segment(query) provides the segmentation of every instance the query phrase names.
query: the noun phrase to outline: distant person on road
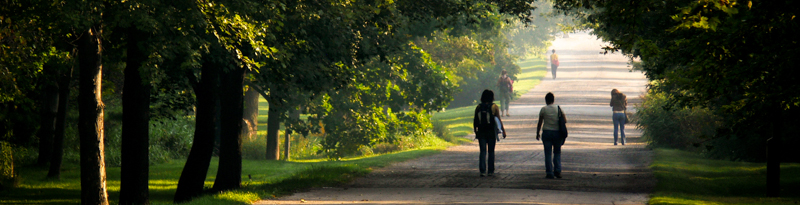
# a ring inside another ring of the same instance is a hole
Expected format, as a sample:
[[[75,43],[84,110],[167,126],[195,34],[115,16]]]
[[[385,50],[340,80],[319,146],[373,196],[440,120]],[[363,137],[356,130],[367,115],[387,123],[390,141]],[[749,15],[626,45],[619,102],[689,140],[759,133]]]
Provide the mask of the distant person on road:
[[[553,79],[557,78],[556,77],[556,74],[559,63],[558,54],[557,56],[556,52],[554,48],[552,51],[552,53],[550,56],[551,66],[551,70]]]
[[[507,76],[507,71],[503,70],[501,75],[497,82],[497,86],[500,92],[501,109],[500,110],[499,116],[503,116],[503,110],[505,110],[505,115],[510,116],[509,111],[508,113],[509,108],[509,104],[513,95],[513,80]]]
[[[500,108],[499,110],[498,106],[492,106],[492,112],[494,116],[495,121],[497,125],[496,133],[495,135],[498,142],[500,141],[500,135],[502,134],[504,140],[506,137],[506,132],[504,128],[504,125],[499,114],[500,112]]]
[[[542,130],[541,139],[544,146],[545,156],[546,178],[550,179],[557,178],[562,178],[561,173],[561,147],[565,141],[559,135],[559,127],[558,123],[560,106],[554,104],[554,95],[549,92],[545,95],[546,106],[542,107],[540,111],[536,134],[536,139],[540,140],[540,135],[539,131]],[[565,116],[562,110],[561,114]],[[566,117],[564,117],[565,123],[566,121]]]
[[[626,95],[622,93],[616,89],[612,89],[611,94],[611,98],[610,105],[612,108],[613,113],[612,117],[614,126],[614,145],[618,145],[618,131],[621,136],[619,141],[623,145],[625,145],[626,138],[624,128],[625,130],[625,124],[627,120],[626,110],[627,102]]]
[[[487,165],[488,167],[488,175],[492,177],[495,170],[494,162],[495,156],[494,152],[495,148],[498,128],[497,119],[491,110],[498,110],[497,105],[493,103],[494,99],[494,92],[486,88],[483,92],[480,99],[481,103],[476,107],[474,117],[473,126],[473,130],[479,143],[480,148],[479,161],[479,165],[480,177],[485,177],[487,172]],[[488,153],[488,166],[487,163],[487,151]]]

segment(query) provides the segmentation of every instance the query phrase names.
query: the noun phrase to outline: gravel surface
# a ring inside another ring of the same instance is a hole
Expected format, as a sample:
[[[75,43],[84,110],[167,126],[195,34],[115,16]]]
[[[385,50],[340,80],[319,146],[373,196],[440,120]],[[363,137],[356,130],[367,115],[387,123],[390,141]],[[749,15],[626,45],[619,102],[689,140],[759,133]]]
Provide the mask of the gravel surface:
[[[652,152],[646,148],[639,131],[631,124],[626,128],[627,146],[614,146],[612,115],[609,105],[611,89],[617,88],[628,96],[629,111],[634,112],[633,106],[646,91],[647,80],[641,72],[630,70],[625,57],[619,54],[600,54],[603,42],[586,33],[578,33],[566,38],[558,38],[552,45],[561,60],[556,79],[552,79],[549,69],[541,84],[511,103],[510,112],[512,116],[503,118],[509,138],[499,141],[496,147],[496,166],[495,177],[479,177],[477,140],[465,145],[451,147],[439,154],[395,164],[374,171],[368,175],[342,187],[317,189],[274,200],[259,201],[262,204],[423,204],[644,204],[656,181],[648,166],[652,159]],[[545,179],[543,145],[535,137],[539,109],[544,105],[544,97],[547,92],[554,92],[555,104],[559,104],[567,115],[570,135],[562,149],[562,179]]]

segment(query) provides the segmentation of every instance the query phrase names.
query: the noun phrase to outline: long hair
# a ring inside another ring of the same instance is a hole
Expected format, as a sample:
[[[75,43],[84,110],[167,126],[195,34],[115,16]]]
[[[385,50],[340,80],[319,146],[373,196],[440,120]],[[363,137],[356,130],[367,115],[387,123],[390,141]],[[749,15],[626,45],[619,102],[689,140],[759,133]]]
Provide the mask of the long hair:
[[[482,103],[492,103],[494,100],[494,95],[493,91],[489,89],[485,89],[482,93],[482,94],[480,99]]]
[[[623,94],[617,89],[612,89],[611,93],[612,99],[616,99],[621,97]]]

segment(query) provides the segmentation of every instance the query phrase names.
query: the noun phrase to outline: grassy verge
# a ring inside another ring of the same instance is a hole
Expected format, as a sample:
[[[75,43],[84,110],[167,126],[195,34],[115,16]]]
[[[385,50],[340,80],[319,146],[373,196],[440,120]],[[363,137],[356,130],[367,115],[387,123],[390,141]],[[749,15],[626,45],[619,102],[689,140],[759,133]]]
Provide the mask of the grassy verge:
[[[186,204],[249,204],[257,200],[285,195],[297,191],[315,187],[328,186],[335,186],[366,174],[373,168],[386,166],[392,163],[439,153],[445,147],[432,147],[421,149],[411,150],[376,156],[345,159],[340,161],[309,160],[303,161],[281,161],[243,160],[243,187],[237,190],[203,196]],[[79,167],[75,165],[65,165],[61,180],[51,180],[45,179],[46,171],[40,168],[24,167],[18,170],[23,180],[19,188],[0,192],[0,204],[75,204],[80,203],[80,192]],[[149,184],[152,204],[171,204],[184,161],[177,161],[151,166]],[[112,204],[116,204],[119,196],[119,167],[109,167],[107,171],[109,199]],[[212,186],[216,173],[218,160],[213,158],[205,184],[208,189]]]
[[[765,198],[766,188],[766,172],[765,163],[734,162],[725,160],[712,160],[691,152],[668,149],[655,149],[655,161],[651,166],[658,181],[655,191],[651,197],[649,204],[796,204],[800,203],[800,164],[794,163],[785,163],[781,165],[781,195],[785,197],[773,198]]]
[[[472,120],[475,107],[473,106],[463,106],[465,107],[450,108],[445,112],[436,113],[433,117],[433,121],[438,121],[446,125],[450,130],[452,135],[458,137],[462,137],[472,133]],[[514,84],[515,95],[518,97],[526,93],[540,83],[542,78],[545,76],[547,68],[546,67],[546,60],[539,58],[524,59],[517,63],[521,68],[521,73],[517,76],[518,80]]]

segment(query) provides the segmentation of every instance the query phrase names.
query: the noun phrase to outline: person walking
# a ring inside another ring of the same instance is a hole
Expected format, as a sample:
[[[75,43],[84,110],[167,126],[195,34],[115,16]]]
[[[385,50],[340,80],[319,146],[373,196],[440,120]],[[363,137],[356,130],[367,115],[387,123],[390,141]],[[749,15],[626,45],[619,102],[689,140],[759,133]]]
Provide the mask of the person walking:
[[[611,98],[610,105],[612,108],[613,113],[612,116],[614,127],[614,134],[613,132],[614,140],[614,145],[618,144],[618,132],[621,137],[619,141],[622,145],[625,145],[626,138],[624,128],[625,130],[625,124],[627,120],[626,110],[627,102],[626,95],[622,93],[616,89],[612,89],[611,94]]]
[[[543,106],[540,111],[536,134],[536,139],[540,141],[540,130],[542,131],[541,136],[541,140],[544,146],[545,158],[546,178],[550,179],[557,178],[562,178],[561,173],[562,168],[561,165],[561,146],[563,145],[564,141],[559,134],[559,114],[562,115],[566,124],[566,119],[565,115],[558,105],[554,105],[554,95],[550,92],[548,92],[545,97],[546,106]]]
[[[497,86],[500,93],[500,97],[501,107],[500,111],[499,116],[503,116],[503,110],[505,110],[505,115],[510,116],[509,111],[508,113],[509,108],[509,104],[513,95],[513,80],[507,76],[507,71],[503,70],[500,77],[497,82]]]
[[[479,161],[479,165],[480,177],[485,177],[488,169],[488,175],[493,176],[495,169],[494,163],[495,159],[495,148],[497,136],[498,126],[495,116],[492,112],[493,108],[499,110],[496,104],[493,103],[494,99],[494,92],[486,88],[483,92],[480,99],[481,103],[476,107],[474,117],[473,126],[473,130],[479,143],[480,148]],[[503,133],[503,134],[505,138],[505,133]]]
[[[556,53],[555,49],[552,49],[552,53],[550,56],[551,66],[551,70],[553,79],[557,78],[556,77],[556,75],[557,69],[560,63],[559,62],[558,56]]]

